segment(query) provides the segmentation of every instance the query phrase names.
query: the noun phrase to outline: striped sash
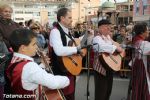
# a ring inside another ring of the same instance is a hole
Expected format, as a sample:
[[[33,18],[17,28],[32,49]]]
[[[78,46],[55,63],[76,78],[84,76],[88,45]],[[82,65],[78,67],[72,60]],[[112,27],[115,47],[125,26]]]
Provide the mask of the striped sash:
[[[93,69],[99,73],[105,76],[106,76],[106,70],[102,65],[100,62],[99,57],[100,53],[96,52],[95,51],[94,56]]]

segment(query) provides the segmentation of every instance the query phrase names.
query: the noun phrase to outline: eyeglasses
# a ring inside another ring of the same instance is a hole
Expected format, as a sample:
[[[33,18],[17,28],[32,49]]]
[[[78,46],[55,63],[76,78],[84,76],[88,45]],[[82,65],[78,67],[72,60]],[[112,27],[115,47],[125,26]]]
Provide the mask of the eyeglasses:
[[[35,30],[39,29],[38,30],[41,28],[36,27],[31,29]]]

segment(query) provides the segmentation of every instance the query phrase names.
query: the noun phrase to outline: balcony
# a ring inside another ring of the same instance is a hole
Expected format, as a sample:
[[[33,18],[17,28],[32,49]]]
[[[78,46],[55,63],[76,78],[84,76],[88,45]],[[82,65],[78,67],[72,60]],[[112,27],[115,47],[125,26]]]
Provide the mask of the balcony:
[[[57,4],[63,3],[65,3],[70,0],[0,0],[0,1],[5,2],[13,3],[11,2],[16,3],[31,3],[29,4],[34,3],[45,3],[56,4],[59,3]]]

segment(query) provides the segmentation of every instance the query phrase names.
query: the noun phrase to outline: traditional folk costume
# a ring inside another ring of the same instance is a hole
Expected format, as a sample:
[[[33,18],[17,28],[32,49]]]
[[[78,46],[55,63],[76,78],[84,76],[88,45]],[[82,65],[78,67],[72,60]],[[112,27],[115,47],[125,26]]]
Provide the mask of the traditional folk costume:
[[[49,38],[50,42],[49,43],[52,49],[51,62],[52,62],[53,70],[55,75],[63,75],[67,76],[70,80],[70,85],[64,89],[63,88],[63,92],[67,100],[74,100],[75,98],[75,81],[76,77],[67,71],[63,64],[61,57],[64,56],[70,56],[68,55],[76,54],[77,52],[77,48],[75,47],[68,46],[70,39],[71,41],[72,36],[69,35],[69,32],[68,28],[65,27],[59,23],[58,23],[55,28],[51,31],[50,36],[50,40]]]
[[[146,41],[144,41],[144,38],[139,35],[140,36],[137,36],[133,39],[133,43],[136,49],[134,52],[134,56],[135,56],[133,60],[132,69],[132,100],[150,100],[150,61],[149,57],[150,53],[150,42]]]
[[[14,53],[14,57],[12,59],[10,66],[7,68],[6,73],[8,77],[11,82],[11,86],[13,94],[21,94],[23,96],[28,94],[32,95],[36,95],[37,96],[33,97],[27,99],[30,100],[43,100],[38,98],[42,98],[42,92],[40,84],[41,85],[47,87],[51,89],[58,89],[66,87],[69,83],[69,81],[66,77],[60,76],[55,76],[46,72],[46,71],[42,69],[42,68],[46,67],[42,64],[40,66],[36,63],[34,62],[33,58],[30,57],[22,54],[16,53]],[[27,98],[21,97],[21,100],[26,100]],[[14,99],[17,100],[17,99],[18,98]]]
[[[114,44],[113,46],[113,42],[109,35],[106,36],[102,35],[98,35],[93,38],[93,43],[97,43],[99,45],[94,45],[93,49],[94,49],[95,52],[94,61],[93,67],[95,71],[94,77],[95,79],[95,100],[109,100],[111,94],[113,81],[113,72],[110,68],[106,67],[103,64],[102,66],[102,62],[99,60],[99,56],[102,52],[106,52],[112,54],[113,54],[117,47]]]

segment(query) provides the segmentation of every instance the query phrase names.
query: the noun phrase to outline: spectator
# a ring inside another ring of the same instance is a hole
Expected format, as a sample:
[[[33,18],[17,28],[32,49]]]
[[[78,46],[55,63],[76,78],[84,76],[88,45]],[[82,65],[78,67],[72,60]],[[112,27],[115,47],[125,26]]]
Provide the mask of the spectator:
[[[12,7],[8,6],[10,5],[4,4],[0,6],[0,32],[3,37],[3,39],[8,49],[9,48],[10,48],[9,38],[12,38],[10,36],[13,30],[17,29],[18,27],[19,29],[19,24],[18,24],[11,19],[12,14],[13,10]]]

